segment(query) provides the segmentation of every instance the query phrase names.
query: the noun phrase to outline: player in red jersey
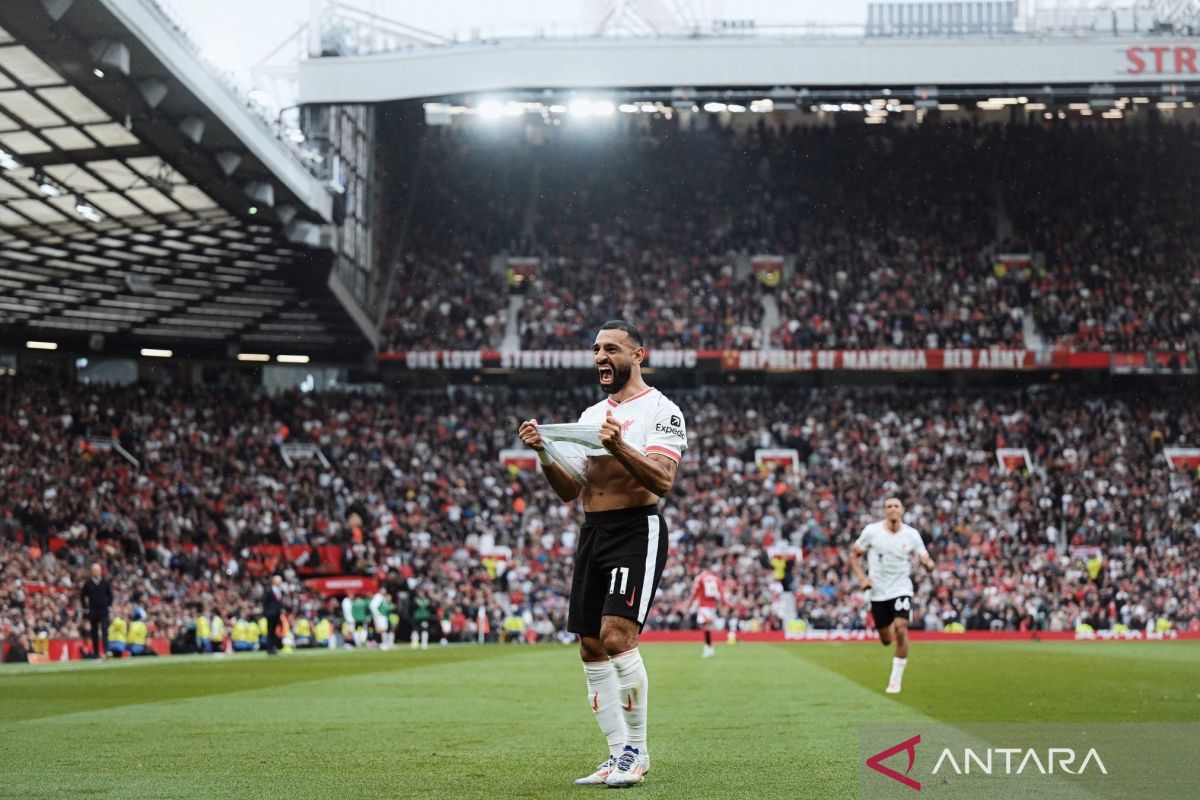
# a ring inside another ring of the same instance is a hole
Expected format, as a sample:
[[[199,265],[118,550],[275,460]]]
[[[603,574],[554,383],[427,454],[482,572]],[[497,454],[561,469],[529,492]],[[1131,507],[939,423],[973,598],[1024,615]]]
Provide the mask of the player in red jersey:
[[[704,631],[705,645],[701,655],[706,658],[713,656],[715,651],[712,645],[712,628],[720,609],[727,605],[724,589],[715,567],[702,572],[695,578],[689,607],[695,611],[698,627]]]

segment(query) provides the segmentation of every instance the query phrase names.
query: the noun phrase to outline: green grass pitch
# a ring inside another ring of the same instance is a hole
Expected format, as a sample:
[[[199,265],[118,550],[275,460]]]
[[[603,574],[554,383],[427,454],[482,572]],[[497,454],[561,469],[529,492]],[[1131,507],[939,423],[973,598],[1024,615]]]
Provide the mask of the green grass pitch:
[[[571,780],[592,770],[605,751],[586,701],[583,676],[574,647],[544,645],[448,647],[419,651],[296,654],[287,656],[180,657],[132,662],[0,667],[0,798],[222,798],[562,798],[606,792],[604,787],[573,787]],[[857,727],[876,722],[1200,722],[1200,643],[922,643],[913,644],[903,695],[884,695],[891,653],[871,643],[718,645],[716,658],[701,660],[699,645],[649,644],[642,647],[651,682],[649,729],[652,769],[637,795],[657,798],[854,797],[857,791]]]

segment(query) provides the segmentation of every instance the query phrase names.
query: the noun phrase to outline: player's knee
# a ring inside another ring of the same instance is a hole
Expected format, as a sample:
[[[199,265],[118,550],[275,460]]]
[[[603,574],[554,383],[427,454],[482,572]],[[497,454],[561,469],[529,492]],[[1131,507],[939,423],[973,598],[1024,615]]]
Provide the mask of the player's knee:
[[[634,649],[637,645],[637,626],[605,621],[601,631],[601,642],[607,655],[612,656]]]
[[[595,662],[605,660],[608,656],[604,646],[599,639],[592,637],[581,637],[580,642],[580,651],[581,659],[586,662]]]
[[[611,630],[602,635],[602,639],[604,650],[610,656],[625,652],[635,646],[624,632],[615,630]]]

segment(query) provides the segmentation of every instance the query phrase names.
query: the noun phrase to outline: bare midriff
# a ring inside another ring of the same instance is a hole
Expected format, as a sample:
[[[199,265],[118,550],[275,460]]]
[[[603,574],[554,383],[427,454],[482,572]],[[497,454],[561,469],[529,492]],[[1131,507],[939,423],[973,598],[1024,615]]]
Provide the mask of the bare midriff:
[[[594,512],[638,507],[656,504],[660,498],[639,484],[620,462],[613,456],[588,457],[586,478],[587,482],[582,494],[583,503],[585,511]]]

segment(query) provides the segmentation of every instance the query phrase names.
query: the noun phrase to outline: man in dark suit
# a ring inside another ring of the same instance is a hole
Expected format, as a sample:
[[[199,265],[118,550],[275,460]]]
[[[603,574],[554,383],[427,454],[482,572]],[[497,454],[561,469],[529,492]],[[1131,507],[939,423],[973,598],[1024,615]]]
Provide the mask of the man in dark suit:
[[[263,595],[263,616],[267,619],[268,627],[268,655],[275,655],[280,645],[279,630],[280,620],[283,608],[283,578],[276,574],[265,588]]]
[[[92,563],[91,568],[91,577],[85,583],[81,591],[81,602],[89,623],[92,648],[96,658],[102,659],[106,656],[107,646],[107,630],[109,622],[109,611],[113,601],[112,587],[108,579],[104,577],[100,563]]]

